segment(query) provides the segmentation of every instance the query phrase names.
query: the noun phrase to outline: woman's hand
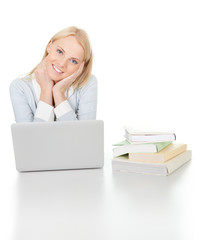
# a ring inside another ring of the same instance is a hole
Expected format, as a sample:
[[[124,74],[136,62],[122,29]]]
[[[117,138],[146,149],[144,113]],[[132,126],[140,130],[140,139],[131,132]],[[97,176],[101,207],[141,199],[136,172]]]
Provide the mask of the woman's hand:
[[[35,73],[35,75],[36,79],[39,84],[41,88],[41,90],[44,90],[48,88],[49,89],[51,88],[52,89],[54,85],[54,81],[50,79],[50,77],[48,75],[46,67],[46,56],[40,63],[37,67],[34,73]]]
[[[73,83],[76,79],[82,72],[84,65],[84,61],[80,66],[78,70],[71,75],[64,79],[56,83],[53,88],[53,96],[55,104],[55,107],[59,105],[62,102],[66,100],[65,93],[65,92]]]
[[[37,67],[34,73],[35,73],[35,75],[36,79],[39,84],[41,89],[40,100],[52,106],[53,106],[53,91],[54,81],[49,78],[46,67],[46,58],[44,58]]]

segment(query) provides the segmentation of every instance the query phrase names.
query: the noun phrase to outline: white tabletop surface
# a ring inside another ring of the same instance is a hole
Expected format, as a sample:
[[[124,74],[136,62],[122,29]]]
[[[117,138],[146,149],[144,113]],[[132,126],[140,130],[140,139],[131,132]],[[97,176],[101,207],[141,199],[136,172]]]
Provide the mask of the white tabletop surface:
[[[149,239],[164,240],[191,240],[193,232],[192,221],[192,171],[193,161],[188,163],[168,177],[164,177],[131,173],[116,172],[112,171],[111,164],[112,153],[105,153],[105,165],[103,169],[58,171],[43,172],[21,173],[13,172],[13,177],[8,186],[7,193],[6,206],[10,208],[7,216],[4,212],[5,226],[9,230],[5,239],[20,240],[63,240],[67,239],[76,240],[82,239],[83,240],[113,240],[134,239],[145,240]],[[14,161],[11,165],[14,167]]]

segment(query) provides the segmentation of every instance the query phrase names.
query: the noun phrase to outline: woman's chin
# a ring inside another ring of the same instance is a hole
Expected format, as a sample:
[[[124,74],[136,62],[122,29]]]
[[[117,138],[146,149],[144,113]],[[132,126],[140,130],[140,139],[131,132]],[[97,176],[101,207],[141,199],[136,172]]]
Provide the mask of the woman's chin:
[[[58,75],[58,77],[53,74],[49,74],[50,79],[51,79],[56,83],[62,80],[62,77],[61,79]]]
[[[57,76],[57,74],[50,72],[48,72],[48,75],[50,78],[51,79],[56,83],[62,80],[63,79],[62,76]]]

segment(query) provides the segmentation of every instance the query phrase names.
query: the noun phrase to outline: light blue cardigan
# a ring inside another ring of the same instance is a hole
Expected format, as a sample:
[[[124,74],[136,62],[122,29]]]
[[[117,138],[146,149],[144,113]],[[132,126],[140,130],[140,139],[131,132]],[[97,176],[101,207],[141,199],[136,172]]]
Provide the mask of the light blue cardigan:
[[[10,95],[15,117],[15,122],[40,122],[45,121],[34,116],[37,108],[38,101],[35,93],[33,85],[31,80],[26,80],[23,78],[17,78],[11,82],[10,87]],[[80,88],[75,90],[72,96],[67,100],[71,106],[73,110],[70,111],[58,118],[56,118],[56,121],[84,120],[92,120],[96,119],[97,101],[97,80],[95,76],[91,75],[90,79],[86,85]]]

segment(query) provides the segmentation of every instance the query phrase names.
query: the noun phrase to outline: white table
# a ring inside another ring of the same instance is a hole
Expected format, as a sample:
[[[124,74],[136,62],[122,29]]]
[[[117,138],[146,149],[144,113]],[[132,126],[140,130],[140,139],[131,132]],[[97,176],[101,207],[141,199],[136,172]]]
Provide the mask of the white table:
[[[15,182],[15,189],[13,202],[15,202],[14,212],[12,213],[13,219],[12,240],[80,240],[129,240],[133,239],[144,240],[152,239],[161,240],[192,240],[192,197],[191,193],[192,189],[192,184],[191,180],[192,172],[192,163],[191,161],[168,177],[163,177],[130,173],[116,172],[112,171],[111,166],[112,153],[105,153],[105,165],[103,169],[41,172],[25,173],[18,173]]]

